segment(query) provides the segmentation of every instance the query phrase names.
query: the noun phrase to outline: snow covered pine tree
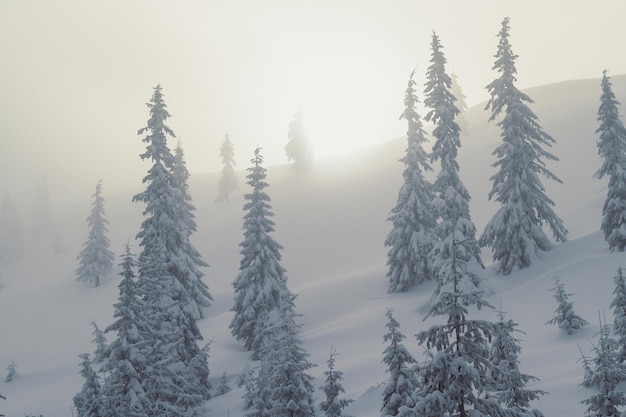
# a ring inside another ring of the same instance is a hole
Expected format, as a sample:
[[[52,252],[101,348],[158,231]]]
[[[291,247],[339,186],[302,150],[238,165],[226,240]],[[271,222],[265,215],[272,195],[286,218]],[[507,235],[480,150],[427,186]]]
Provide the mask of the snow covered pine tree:
[[[603,73],[601,102],[598,112],[598,120],[601,124],[596,131],[599,135],[598,144],[598,152],[604,162],[595,175],[600,179],[607,175],[609,179],[607,198],[604,204],[601,228],[608,243],[611,251],[623,251],[626,247],[626,130],[619,116],[618,108],[619,104],[612,90],[612,84],[605,69]]]
[[[545,165],[542,159],[559,160],[556,156],[544,150],[541,146],[550,146],[556,141],[541,129],[537,121],[537,117],[524,102],[532,103],[531,99],[515,87],[515,60],[518,56],[513,54],[509,40],[509,18],[504,18],[499,35],[499,42],[494,69],[501,73],[500,77],[493,81],[486,87],[491,96],[485,109],[491,108],[492,113],[489,120],[493,121],[504,110],[504,118],[496,124],[501,128],[502,143],[492,153],[499,159],[492,165],[500,170],[491,177],[493,185],[488,198],[494,198],[503,205],[488,223],[480,238],[480,246],[490,246],[493,250],[493,260],[499,263],[498,270],[504,275],[529,266],[536,260],[540,252],[549,250],[552,245],[542,229],[542,223],[548,223],[556,240],[562,242],[567,241],[567,231],[562,221],[553,210],[554,202],[546,196],[539,175],[561,182]]]
[[[87,240],[84,244],[82,249],[78,257],[79,265],[75,273],[76,280],[93,284],[97,288],[100,284],[100,279],[108,274],[112,271],[114,255],[112,251],[109,249],[110,241],[106,235],[108,222],[105,217],[104,200],[102,196],[102,181],[99,181],[96,186],[96,192],[92,195],[94,198],[93,206],[90,214],[87,218],[87,222],[90,229]]]
[[[388,293],[402,292],[406,291],[418,283],[433,279],[429,258],[429,254],[436,241],[435,233],[436,221],[432,206],[433,198],[432,184],[424,178],[423,172],[432,170],[422,145],[426,140],[421,120],[415,109],[418,99],[415,93],[414,70],[410,76],[404,99],[405,109],[401,116],[408,121],[406,154],[401,160],[405,166],[403,174],[404,182],[400,189],[396,204],[387,220],[392,222],[392,229],[384,243],[389,249],[387,257],[387,276],[389,280]]]
[[[343,409],[355,400],[350,399],[340,398],[339,396],[346,392],[341,383],[343,379],[343,372],[335,370],[335,358],[338,352],[332,347],[327,364],[327,370],[322,374],[326,377],[324,385],[319,388],[324,392],[326,399],[320,402],[320,409],[328,417],[348,417],[343,414]]]

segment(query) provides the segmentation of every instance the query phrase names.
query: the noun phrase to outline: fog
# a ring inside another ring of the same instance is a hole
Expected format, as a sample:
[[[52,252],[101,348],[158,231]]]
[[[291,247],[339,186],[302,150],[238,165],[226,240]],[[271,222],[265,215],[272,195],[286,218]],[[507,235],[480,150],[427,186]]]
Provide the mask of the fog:
[[[305,127],[318,157],[346,152],[402,135],[405,125],[398,120],[407,76],[417,65],[417,83],[421,86],[428,63],[430,36],[433,30],[440,36],[450,71],[456,73],[470,106],[487,98],[484,86],[497,76],[491,69],[502,17],[511,17],[511,42],[518,58],[518,86],[522,88],[571,79],[598,78],[605,67],[614,75],[626,73],[626,59],[618,42],[626,38],[626,28],[621,21],[626,11],[626,3],[616,0],[589,2],[553,1],[431,1],[399,0],[391,2],[355,0],[338,1],[163,1],[3,0],[0,4],[0,120],[2,143],[0,166],[0,194],[12,194],[22,208],[28,204],[37,185],[45,181],[50,189],[52,205],[59,208],[70,200],[89,198],[98,180],[102,178],[105,194],[139,186],[149,165],[138,158],[144,147],[136,131],[145,126],[152,87],[161,83],[171,116],[169,124],[183,144],[190,172],[215,172],[221,168],[217,150],[227,132],[234,144],[238,169],[245,169],[255,146],[262,145],[268,165],[287,163],[284,151],[288,123],[301,106],[303,110]]]

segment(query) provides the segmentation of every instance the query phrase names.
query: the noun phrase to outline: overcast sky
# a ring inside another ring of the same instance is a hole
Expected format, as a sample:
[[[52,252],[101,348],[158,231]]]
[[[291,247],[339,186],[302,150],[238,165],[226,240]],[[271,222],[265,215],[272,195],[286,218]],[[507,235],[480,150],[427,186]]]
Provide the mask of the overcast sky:
[[[440,36],[451,72],[455,72],[471,106],[488,98],[483,87],[497,76],[491,69],[501,22],[506,15],[511,18],[511,42],[518,57],[518,86],[522,88],[567,80],[599,77],[605,67],[614,75],[625,73],[626,2],[619,0],[580,1],[562,0],[456,0],[246,0],[165,1],[149,0],[40,0],[0,0],[0,119],[2,147],[0,174],[23,190],[31,187],[33,178],[22,177],[25,167],[39,175],[46,172],[51,188],[62,186],[75,194],[89,196],[100,178],[110,188],[138,186],[149,165],[138,158],[144,146],[136,131],[145,126],[148,115],[147,103],[156,84],[161,83],[171,116],[169,123],[183,144],[191,172],[220,171],[219,147],[226,132],[234,143],[238,168],[245,169],[257,144],[264,148],[267,164],[285,163],[286,126],[301,106],[306,130],[318,156],[343,152],[398,137],[406,128],[398,119],[409,72],[417,66],[416,79],[421,91],[428,62],[430,37],[433,30]],[[4,193],[14,189],[4,184]]]

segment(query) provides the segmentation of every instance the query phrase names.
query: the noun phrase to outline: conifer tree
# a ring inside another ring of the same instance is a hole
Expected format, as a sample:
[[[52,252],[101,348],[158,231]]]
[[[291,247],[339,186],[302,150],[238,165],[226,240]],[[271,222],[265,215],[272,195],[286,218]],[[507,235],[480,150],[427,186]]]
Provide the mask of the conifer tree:
[[[626,278],[623,267],[619,267],[616,275],[613,280],[614,284],[614,289],[613,291],[614,297],[610,305],[613,310],[613,315],[614,319],[613,326],[613,330],[617,339],[619,347],[617,360],[620,364],[624,364],[626,361]]]
[[[244,388],[244,392],[242,398],[244,401],[244,406],[246,409],[252,407],[254,404],[254,390],[255,388],[254,383],[255,377],[255,373],[254,369],[251,369],[249,365],[246,365],[242,373],[238,378],[237,383],[238,388]]]
[[[624,251],[626,244],[626,130],[620,118],[618,108],[620,104],[612,90],[612,82],[605,69],[601,83],[602,89],[601,102],[598,112],[598,120],[600,124],[596,131],[599,135],[598,144],[598,152],[602,159],[602,165],[595,175],[598,178],[609,177],[608,193],[603,209],[603,216],[601,228],[608,243],[611,251]]]
[[[223,395],[231,391],[232,390],[229,385],[228,376],[227,378],[226,372],[224,372],[220,380],[220,384],[216,389],[214,395],[215,397]]]
[[[433,212],[432,202],[434,197],[431,183],[424,178],[423,172],[432,170],[427,155],[422,146],[426,141],[422,123],[415,107],[419,100],[415,93],[414,70],[410,76],[404,99],[405,109],[400,117],[406,119],[408,124],[407,135],[407,147],[405,156],[401,160],[405,166],[403,174],[404,181],[401,187],[396,204],[387,220],[392,222],[392,229],[385,242],[385,246],[389,247],[387,263],[387,276],[389,280],[388,293],[407,291],[416,284],[433,278],[431,267],[428,256],[436,241],[435,232],[436,222]]]
[[[99,181],[96,186],[96,190],[92,197],[94,197],[91,213],[87,218],[87,222],[90,229],[87,240],[84,244],[82,249],[78,257],[79,265],[75,273],[77,281],[87,282],[92,284],[97,288],[100,284],[100,279],[108,274],[112,271],[114,255],[109,248],[111,242],[107,236],[107,226],[108,222],[105,217],[104,200],[102,196],[102,181]]]
[[[594,366],[594,370],[590,379],[590,384],[596,387],[598,391],[585,400],[580,403],[587,406],[585,414],[597,417],[619,417],[623,415],[618,409],[626,404],[626,394],[618,385],[626,379],[626,371],[623,366],[618,361],[617,353],[618,345],[616,341],[610,337],[610,329],[607,325],[601,326],[600,336],[598,344],[594,349],[596,355],[593,360]]]
[[[282,246],[271,237],[275,223],[270,219],[273,215],[270,204],[270,198],[265,189],[270,185],[265,181],[266,169],[262,166],[263,158],[258,147],[251,162],[253,167],[248,168],[247,183],[253,190],[244,196],[246,202],[244,206],[244,239],[240,244],[242,257],[238,275],[233,283],[235,294],[233,309],[234,315],[229,326],[233,335],[239,340],[244,342],[246,349],[253,351],[253,358],[258,359],[262,341],[263,321],[271,311],[280,306],[281,294],[288,289],[286,271],[280,264]]]
[[[103,331],[99,328],[95,321],[90,321],[93,328],[92,335],[93,333],[94,338],[92,341],[96,346],[94,354],[94,358],[92,362],[97,364],[102,362],[106,359],[107,341]]]
[[[327,369],[323,374],[325,377],[325,383],[319,388],[325,393],[325,400],[321,401],[319,406],[322,412],[324,412],[327,417],[340,417],[344,416],[343,409],[355,400],[350,399],[340,398],[341,394],[345,393],[345,389],[343,387],[341,382],[343,379],[343,372],[335,370],[335,358],[337,353],[333,346],[331,350],[329,358],[327,361]]]
[[[145,358],[147,371],[142,385],[151,408],[149,414],[156,416],[183,416],[209,398],[208,367],[206,352],[197,345],[202,338],[196,322],[197,305],[187,283],[181,280],[181,271],[187,271],[181,262],[185,249],[185,241],[189,231],[179,200],[181,189],[174,173],[176,161],[167,145],[167,137],[175,137],[173,132],[165,123],[169,115],[160,87],[157,86],[149,104],[150,116],[147,127],[139,130],[139,134],[147,133],[143,141],[147,143],[146,151],[140,158],[151,160],[153,164],[143,182],[147,185],[145,191],[135,196],[133,201],[145,203],[144,217],[138,237],[142,249],[138,258],[137,292],[142,300],[144,317],[147,323],[144,337],[146,345]]]
[[[103,399],[101,393],[101,386],[97,375],[93,368],[88,354],[82,354],[78,356],[82,359],[80,373],[84,380],[82,390],[74,396],[73,400],[77,413],[77,417],[100,417],[104,415]]]
[[[499,311],[499,321],[495,323],[494,328],[493,340],[490,349],[489,360],[493,367],[491,374],[494,384],[493,388],[500,403],[520,411],[528,413],[531,401],[539,399],[539,395],[547,394],[540,390],[531,390],[527,388],[527,383],[538,381],[536,377],[521,373],[519,369],[520,340],[512,336],[515,331],[522,332],[516,328],[518,324],[511,320],[505,320],[504,313]]]
[[[114,306],[114,322],[105,329],[105,333],[115,332],[115,337],[105,350],[106,361],[102,364],[102,371],[107,374],[102,390],[105,400],[106,416],[143,416],[147,414],[149,408],[147,396],[143,386],[143,381],[148,369],[146,360],[147,346],[148,323],[144,313],[143,303],[139,296],[136,286],[134,270],[136,263],[127,243],[121,265],[123,271],[119,274],[123,277],[118,286],[119,290],[118,302]]]
[[[296,316],[294,300],[295,296],[287,290],[281,292],[279,305],[266,315],[265,324],[261,338],[263,343],[260,354],[264,376],[264,386],[257,388],[260,397],[265,398],[266,402],[261,404],[262,408],[257,408],[257,412],[261,413],[268,409],[271,416],[308,417],[315,417],[315,409],[313,399],[314,391],[313,378],[306,372],[314,366],[308,359],[309,355],[303,347],[303,342],[300,336],[300,325],[296,323]]]
[[[7,374],[4,380],[7,384],[8,383],[14,380],[17,375],[17,366],[15,360],[13,359],[7,368]]]
[[[393,310],[388,308],[386,314],[388,320],[386,326],[388,331],[382,339],[389,344],[383,352],[383,362],[387,367],[387,372],[389,376],[382,394],[383,400],[380,415],[382,417],[403,415],[407,415],[416,403],[416,398],[415,394],[419,384],[416,372],[411,365],[415,365],[416,361],[403,344],[402,342],[406,336],[399,331],[399,324],[393,316]]]
[[[224,202],[228,203],[230,194],[239,188],[237,178],[234,167],[236,164],[234,160],[234,148],[232,143],[226,134],[224,140],[220,148],[219,156],[221,157],[223,167],[221,173],[221,177],[218,184],[218,195],[215,201],[216,203],[220,203]]]
[[[570,335],[589,324],[588,322],[574,312],[573,306],[573,302],[569,301],[569,297],[573,294],[566,292],[564,285],[559,279],[558,277],[555,277],[555,287],[552,289],[554,297],[558,304],[556,311],[555,309],[556,316],[549,320],[546,324],[551,324],[558,325],[559,328],[565,331]]]
[[[431,353],[430,360],[420,366],[420,382],[417,392],[417,400],[412,415],[425,416],[458,416],[462,417],[475,416],[509,417],[517,416],[521,413],[483,395],[494,385],[489,372],[492,367],[489,360],[489,343],[496,329],[493,323],[485,320],[474,320],[468,318],[470,306],[478,308],[489,306],[483,298],[482,293],[472,285],[464,285],[462,270],[457,264],[459,258],[453,257],[446,268],[451,276],[446,280],[449,284],[442,287],[438,295],[438,301],[431,308],[427,316],[440,315],[448,316],[444,324],[431,326],[428,330],[420,332],[416,335],[418,342],[429,350],[435,350]]]
[[[451,91],[457,100],[457,106],[460,112],[457,118],[457,123],[459,124],[461,131],[467,132],[469,127],[467,119],[464,116],[464,112],[468,109],[466,101],[466,96],[463,91],[458,81],[457,74],[453,72],[450,74],[451,80]]]
[[[499,170],[491,178],[493,184],[488,199],[494,198],[502,205],[486,226],[480,238],[480,245],[493,248],[493,260],[498,262],[498,271],[505,275],[531,265],[542,251],[548,251],[552,245],[542,228],[543,223],[549,225],[556,240],[562,242],[567,241],[567,231],[562,221],[553,210],[554,203],[545,193],[545,189],[540,179],[540,175],[557,182],[561,182],[545,165],[544,159],[558,161],[557,157],[542,148],[551,145],[556,141],[543,130],[537,121],[537,117],[526,103],[532,103],[531,98],[515,87],[516,75],[515,61],[518,56],[513,54],[509,40],[510,33],[509,18],[504,18],[499,35],[499,44],[494,67],[501,75],[486,87],[491,96],[485,109],[491,109],[490,121],[494,121],[499,114],[504,113],[503,119],[497,123],[501,130],[502,143],[492,152],[498,159],[492,166]]]
[[[305,133],[302,117],[302,113],[299,109],[293,119],[289,124],[288,133],[288,141],[285,147],[285,151],[289,161],[293,161],[293,166],[298,174],[311,168],[313,160],[313,150],[309,141]]]
[[[24,254],[24,235],[21,215],[20,214],[12,199],[8,195],[3,197],[0,209],[0,265],[7,265],[22,258]]]
[[[205,318],[205,309],[210,307],[212,298],[207,285],[204,281],[204,274],[201,268],[210,266],[201,258],[201,256],[191,241],[191,235],[197,231],[194,212],[195,208],[192,203],[187,182],[190,175],[186,167],[183,150],[179,142],[175,150],[174,159],[173,177],[176,189],[175,202],[177,209],[176,218],[179,223],[180,240],[177,260],[174,267],[174,273],[190,295],[191,299],[189,307],[195,319]]]
[[[452,271],[445,269],[452,257],[456,257],[455,265],[463,270],[456,271],[468,278],[474,286],[479,286],[480,279],[472,270],[472,263],[476,263],[479,267],[483,267],[480,255],[480,249],[475,239],[476,229],[469,212],[470,195],[459,177],[459,166],[456,159],[460,145],[460,128],[454,120],[459,111],[455,104],[456,99],[450,91],[451,81],[445,70],[446,59],[438,36],[433,32],[431,46],[431,64],[428,68],[425,92],[425,105],[430,109],[425,118],[435,124],[433,134],[435,141],[431,155],[431,161],[440,160],[441,169],[433,185],[435,194],[434,209],[440,219],[436,231],[439,240],[435,245],[431,253],[433,260],[433,270],[437,278],[439,287],[446,284],[452,275]]]

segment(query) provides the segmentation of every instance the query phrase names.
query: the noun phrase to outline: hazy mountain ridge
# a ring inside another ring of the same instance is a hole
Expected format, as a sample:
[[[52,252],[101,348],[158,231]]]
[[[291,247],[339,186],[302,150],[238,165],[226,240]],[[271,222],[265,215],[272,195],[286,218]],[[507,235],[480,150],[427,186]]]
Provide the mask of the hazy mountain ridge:
[[[380,405],[379,390],[374,387],[386,379],[382,359],[385,308],[393,306],[410,350],[419,357],[422,351],[411,335],[439,321],[436,317],[421,321],[433,288],[427,285],[405,294],[386,294],[386,249],[382,244],[391,226],[385,221],[400,188],[405,138],[398,138],[354,154],[316,161],[313,171],[297,178],[289,166],[270,167],[267,178],[276,222],[275,239],[284,246],[283,265],[288,271],[290,289],[299,295],[296,304],[304,322],[303,335],[313,363],[320,365],[311,372],[319,379],[332,344],[338,349],[337,368],[344,371],[347,394],[358,401],[347,410],[354,415],[377,416]],[[600,163],[596,147],[596,116],[600,94],[600,79],[565,82],[527,90],[540,124],[558,141],[551,150],[561,161],[547,164],[565,183],[543,182],[570,234],[571,241],[546,254],[536,265],[507,277],[496,276],[492,265],[484,273],[496,293],[489,301],[508,312],[524,332],[521,369],[542,379],[536,386],[551,393],[534,405],[552,417],[585,411],[577,402],[589,396],[591,391],[577,386],[582,380],[577,343],[588,353],[588,341],[597,332],[597,312],[604,310],[609,320],[612,276],[625,259],[623,254],[611,254],[598,231],[607,182],[592,178]],[[0,370],[15,359],[19,376],[11,383],[0,382],[0,393],[8,398],[0,402],[0,411],[10,416],[33,412],[49,417],[70,415],[71,397],[81,389],[78,353],[93,351],[90,319],[104,327],[112,321],[112,305],[117,299],[118,276],[108,277],[101,288],[90,288],[74,281],[75,259],[86,236],[89,201],[85,195],[85,203],[58,214],[58,237],[66,249],[57,254],[49,241],[37,243],[22,261],[0,271],[0,304],[4,310],[0,324]],[[193,240],[210,267],[204,272],[215,301],[207,319],[199,322],[206,340],[213,339],[210,366],[215,387],[223,371],[232,376],[239,374],[250,355],[230,335],[228,327],[233,296],[231,284],[239,268],[243,197],[246,167],[239,167],[239,189],[226,204],[215,205],[218,174],[191,174],[191,192],[196,208],[198,231]],[[488,200],[493,149],[499,142],[499,131],[481,104],[466,111],[470,133],[462,132],[462,147],[459,153],[460,174],[472,197],[472,216],[479,233],[498,207]],[[104,194],[113,251],[122,253],[122,245],[133,238],[140,228],[142,206],[131,203],[132,191],[108,195],[105,182]],[[556,273],[573,295],[575,310],[594,325],[570,337],[560,334],[555,326],[544,326],[556,307],[550,291]],[[239,390],[208,402],[208,415],[242,415]],[[617,98],[626,103],[626,76],[614,76],[613,85]],[[493,312],[484,311],[479,314],[495,319]],[[483,250],[483,261],[490,263],[490,255]]]

